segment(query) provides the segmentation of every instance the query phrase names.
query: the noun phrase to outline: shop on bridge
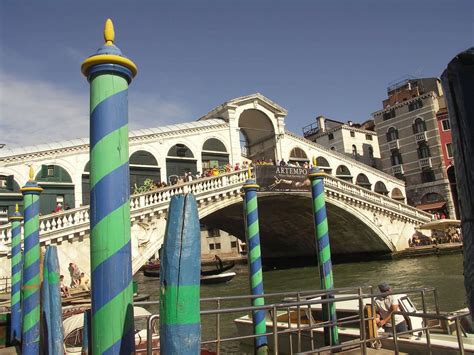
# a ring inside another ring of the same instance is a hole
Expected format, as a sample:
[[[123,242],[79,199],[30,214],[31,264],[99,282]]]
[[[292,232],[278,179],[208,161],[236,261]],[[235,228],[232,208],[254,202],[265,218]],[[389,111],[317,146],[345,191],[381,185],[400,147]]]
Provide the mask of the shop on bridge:
[[[141,150],[136,152],[131,155],[129,160],[130,172],[130,183],[131,193],[133,193],[136,187],[140,187],[144,185],[145,180],[149,179],[156,183],[161,182],[160,172],[160,168],[156,159],[152,154],[146,151]]]
[[[229,163],[229,154],[226,149],[225,145],[219,140],[214,138],[210,138],[203,145],[201,158],[202,164],[202,169],[216,168],[221,167]]]
[[[48,214],[54,212],[57,205],[61,203],[62,209],[75,208],[74,186],[70,175],[65,169],[57,165],[42,165],[40,170],[35,178],[39,185],[39,186],[45,190],[41,193],[40,202],[40,214]]]
[[[193,174],[197,174],[197,162],[192,151],[184,144],[177,144],[169,149],[166,159],[166,171],[168,183],[174,183],[180,176],[184,176],[187,172],[191,172]]]

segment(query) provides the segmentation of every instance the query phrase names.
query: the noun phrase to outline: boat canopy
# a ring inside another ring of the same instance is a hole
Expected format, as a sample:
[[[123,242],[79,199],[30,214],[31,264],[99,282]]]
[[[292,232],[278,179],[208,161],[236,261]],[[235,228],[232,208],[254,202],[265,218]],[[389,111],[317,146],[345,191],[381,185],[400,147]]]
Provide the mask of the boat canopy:
[[[459,228],[461,226],[461,222],[460,220],[450,219],[440,219],[442,220],[437,220],[426,223],[415,228],[418,230],[437,230],[444,231],[451,227]]]

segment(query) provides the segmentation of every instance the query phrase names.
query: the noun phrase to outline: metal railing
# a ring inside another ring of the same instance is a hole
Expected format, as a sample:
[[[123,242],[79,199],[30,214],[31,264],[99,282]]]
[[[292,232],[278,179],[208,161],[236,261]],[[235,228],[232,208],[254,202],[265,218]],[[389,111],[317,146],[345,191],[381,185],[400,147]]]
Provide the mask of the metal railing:
[[[345,350],[359,348],[362,354],[367,354],[367,346],[381,340],[393,341],[393,348],[397,354],[399,350],[398,336],[402,334],[412,334],[419,331],[425,332],[427,347],[431,349],[430,335],[429,330],[440,325],[426,325],[421,328],[401,333],[376,333],[372,336],[367,334],[366,329],[370,322],[376,322],[374,299],[388,295],[374,292],[371,286],[340,288],[326,291],[318,290],[264,294],[265,303],[270,299],[277,297],[281,301],[261,306],[243,306],[223,307],[224,303],[234,301],[249,301],[261,295],[251,295],[207,298],[201,298],[201,304],[210,303],[216,306],[212,309],[201,309],[202,320],[215,316],[213,337],[202,341],[201,345],[214,347],[217,354],[221,353],[223,344],[231,342],[251,341],[258,335],[251,334],[245,334],[226,336],[222,334],[222,317],[227,314],[238,313],[247,315],[258,310],[265,310],[267,314],[267,332],[258,336],[269,336],[268,342],[273,354],[282,353],[281,346],[285,346],[284,336],[288,337],[288,354],[310,354],[333,350]],[[449,320],[454,320],[456,324],[460,353],[464,353],[462,341],[460,320],[466,313],[454,315],[441,315],[439,311],[437,291],[433,288],[404,289],[390,294],[395,295],[408,295],[419,298],[423,309],[422,313],[393,312],[391,321],[394,325],[394,314],[400,314],[406,317],[420,317],[424,319],[426,324],[428,319]],[[334,321],[324,321],[313,318],[313,312],[322,312],[325,306],[334,303],[337,309],[340,302],[357,301],[358,307],[351,313],[346,314]],[[324,346],[321,342],[325,328],[337,326],[341,327],[351,326],[359,331],[359,335],[352,333],[352,339],[341,343]],[[147,328],[147,339],[151,339],[153,328],[160,315],[156,314],[148,317]],[[240,321],[249,326],[249,333],[253,331],[251,316]],[[427,300],[431,297],[433,301],[433,307],[434,313],[428,313]],[[148,355],[158,349],[153,347],[151,341],[147,341]],[[157,305],[159,302],[139,302],[134,305]],[[366,307],[371,307],[370,315],[365,315]],[[282,301],[282,297],[288,297]]]

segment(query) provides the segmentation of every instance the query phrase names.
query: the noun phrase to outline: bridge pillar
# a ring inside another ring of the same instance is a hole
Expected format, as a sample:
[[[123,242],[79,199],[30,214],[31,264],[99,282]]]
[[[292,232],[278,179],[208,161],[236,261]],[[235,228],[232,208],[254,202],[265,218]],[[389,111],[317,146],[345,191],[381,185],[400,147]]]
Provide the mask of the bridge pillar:
[[[18,209],[18,205],[17,203],[15,213],[9,217],[12,225],[11,230],[12,237],[11,242],[11,314],[10,343],[13,345],[21,342],[21,273],[22,264],[21,241],[21,222],[23,218]]]
[[[130,216],[129,150],[128,133],[128,86],[137,72],[137,67],[132,61],[123,56],[120,50],[113,43],[115,35],[112,22],[109,18],[105,23],[104,35],[105,43],[97,52],[82,63],[81,70],[90,83],[90,187],[90,237],[92,293],[92,343],[93,353],[129,354],[134,351],[134,332]]]
[[[325,173],[320,169],[315,167],[310,170],[309,177],[311,181],[312,201],[312,206],[314,217],[314,222],[316,237],[316,241],[319,271],[320,275],[320,282],[322,290],[330,290],[334,288],[330,246],[329,241],[328,224],[325,201],[324,184],[324,179]],[[324,327],[325,345],[333,345],[339,343],[338,336],[338,326]],[[337,322],[335,304],[331,302],[323,306],[323,321]],[[332,298],[335,296],[331,295],[322,298]]]
[[[39,354],[40,320],[40,257],[39,234],[39,195],[43,189],[33,180],[34,174],[32,167],[30,167],[29,176],[29,180],[21,190],[23,196],[24,214],[25,218],[24,227],[24,255],[22,283],[22,353],[28,355]]]

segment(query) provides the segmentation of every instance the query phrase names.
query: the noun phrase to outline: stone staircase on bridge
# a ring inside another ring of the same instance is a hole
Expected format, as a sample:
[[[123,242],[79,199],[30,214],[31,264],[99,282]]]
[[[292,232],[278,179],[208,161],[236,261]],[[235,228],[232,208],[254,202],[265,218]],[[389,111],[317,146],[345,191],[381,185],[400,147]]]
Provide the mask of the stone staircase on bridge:
[[[247,171],[237,171],[214,177],[199,179],[187,183],[130,196],[132,239],[132,270],[134,274],[156,253],[163,241],[168,207],[172,196],[189,192],[195,195],[198,206],[200,219],[225,207],[242,201],[241,194],[242,187],[247,178]],[[410,228],[430,220],[431,215],[400,202],[327,174],[325,181],[327,202],[337,204],[349,209],[373,229],[377,230],[379,235],[393,252],[399,249],[400,241],[390,235],[401,227],[394,225],[391,230],[384,229],[384,220],[399,221]],[[68,275],[68,266],[70,262],[76,263],[83,272],[90,273],[89,242],[89,205],[40,217],[40,246],[57,245],[62,275]],[[10,251],[11,239],[10,224],[0,225],[0,277],[10,277]]]

